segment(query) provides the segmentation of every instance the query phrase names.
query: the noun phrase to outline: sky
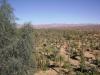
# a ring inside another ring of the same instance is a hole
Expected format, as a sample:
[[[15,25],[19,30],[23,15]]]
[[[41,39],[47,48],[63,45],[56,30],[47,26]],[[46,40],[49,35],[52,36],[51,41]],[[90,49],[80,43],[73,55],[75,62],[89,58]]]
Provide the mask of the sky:
[[[7,1],[11,4],[14,9],[14,13],[15,15],[19,20],[15,21],[20,24],[27,22],[31,22],[33,24],[51,24],[56,23],[63,24],[61,23],[66,24],[64,23],[69,24],[76,24],[85,23],[83,24],[92,23],[100,23],[100,0],[9,0]]]

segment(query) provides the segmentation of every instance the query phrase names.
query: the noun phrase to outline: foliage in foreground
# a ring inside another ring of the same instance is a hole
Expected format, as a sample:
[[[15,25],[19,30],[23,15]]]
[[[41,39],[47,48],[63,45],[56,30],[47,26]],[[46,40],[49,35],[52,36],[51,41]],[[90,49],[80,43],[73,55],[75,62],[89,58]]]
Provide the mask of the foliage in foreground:
[[[0,75],[31,75],[33,71],[33,67],[35,67],[35,63],[33,62],[35,62],[33,57],[34,57],[32,53],[34,45],[33,47],[33,37],[32,32],[33,34],[33,28],[32,30],[30,24],[27,24],[22,27],[24,28],[18,29],[16,27],[15,22],[15,18],[13,14],[13,10],[9,4],[6,0],[1,0],[0,7]]]

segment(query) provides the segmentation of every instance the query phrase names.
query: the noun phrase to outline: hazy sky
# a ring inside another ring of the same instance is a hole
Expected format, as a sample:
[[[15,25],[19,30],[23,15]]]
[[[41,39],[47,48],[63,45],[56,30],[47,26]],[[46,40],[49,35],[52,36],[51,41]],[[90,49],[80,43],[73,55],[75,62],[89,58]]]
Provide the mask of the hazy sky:
[[[21,23],[28,22],[32,22],[34,24],[38,24],[53,23],[100,23],[100,0],[8,0],[9,2],[15,10],[15,15],[20,19],[16,22]]]

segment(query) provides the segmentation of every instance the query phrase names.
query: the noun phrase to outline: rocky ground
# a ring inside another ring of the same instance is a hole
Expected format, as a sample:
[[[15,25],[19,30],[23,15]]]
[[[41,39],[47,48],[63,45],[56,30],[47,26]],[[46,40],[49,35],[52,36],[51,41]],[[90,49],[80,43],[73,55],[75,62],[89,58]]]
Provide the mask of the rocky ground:
[[[70,52],[68,51],[68,47],[67,43],[64,43],[60,48],[59,53],[58,51],[58,55],[62,56],[64,60],[63,61],[65,62],[59,62],[61,63],[58,62],[50,61],[50,65],[55,65],[60,67],[54,67],[49,69],[45,71],[40,71],[35,74],[36,75],[59,75],[57,74],[63,75],[67,75],[68,74],[73,75],[77,74],[73,71],[79,71],[80,69],[81,62],[81,58],[80,51],[75,51],[78,52],[73,55],[70,55]],[[98,71],[100,74],[100,64],[97,64],[97,59],[100,59],[100,50],[95,50],[85,49],[87,50],[83,50],[83,57],[84,63],[86,67],[85,66],[84,71],[88,72],[94,70],[95,68],[97,72]],[[67,69],[69,68],[62,68],[64,67],[64,63],[67,62],[71,65],[71,68]]]

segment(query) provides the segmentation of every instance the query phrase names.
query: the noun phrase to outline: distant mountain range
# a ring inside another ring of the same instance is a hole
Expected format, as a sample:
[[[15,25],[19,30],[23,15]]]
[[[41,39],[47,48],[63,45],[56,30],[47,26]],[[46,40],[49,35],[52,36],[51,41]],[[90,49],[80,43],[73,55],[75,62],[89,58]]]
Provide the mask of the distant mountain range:
[[[42,24],[40,25],[33,25],[33,28],[38,29],[80,29],[84,30],[87,29],[92,30],[90,29],[100,30],[100,24]],[[22,25],[18,25],[18,28],[22,27],[20,26]]]

